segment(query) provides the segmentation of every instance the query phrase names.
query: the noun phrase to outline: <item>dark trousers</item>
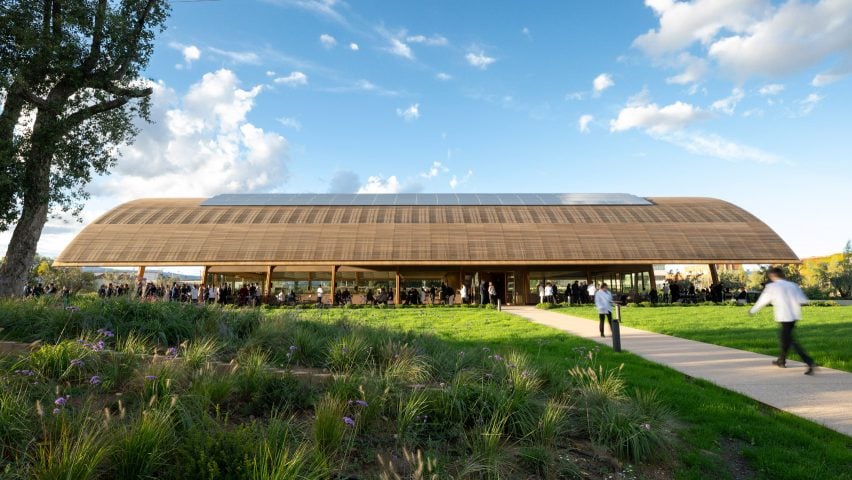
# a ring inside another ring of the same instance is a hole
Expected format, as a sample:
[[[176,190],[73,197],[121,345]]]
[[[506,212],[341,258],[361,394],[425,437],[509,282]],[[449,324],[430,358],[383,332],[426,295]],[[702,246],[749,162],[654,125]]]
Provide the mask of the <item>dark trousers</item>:
[[[604,336],[605,320],[607,320],[608,321],[610,328],[611,333],[612,331],[612,314],[610,311],[609,313],[603,314],[599,314],[600,324],[599,323],[600,334]]]
[[[793,332],[796,322],[781,322],[780,339],[780,353],[778,359],[779,363],[785,363],[788,352],[791,346],[801,358],[803,362],[810,366],[813,365],[813,360],[805,351],[794,338]]]

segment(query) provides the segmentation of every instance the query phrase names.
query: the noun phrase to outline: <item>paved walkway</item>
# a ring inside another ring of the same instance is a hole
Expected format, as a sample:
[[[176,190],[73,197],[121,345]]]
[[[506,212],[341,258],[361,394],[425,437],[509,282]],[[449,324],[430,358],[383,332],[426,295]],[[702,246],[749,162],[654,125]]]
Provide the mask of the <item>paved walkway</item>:
[[[730,390],[738,392],[762,403],[810,420],[852,437],[852,373],[819,367],[813,376],[803,375],[805,364],[796,361],[788,360],[786,369],[780,369],[769,364],[774,357],[631,328],[621,325],[621,337],[622,349],[690,376],[703,379]],[[533,322],[565,331],[576,336],[611,346],[608,326],[606,339],[599,336],[598,322],[531,307],[504,307],[503,311],[523,317]]]

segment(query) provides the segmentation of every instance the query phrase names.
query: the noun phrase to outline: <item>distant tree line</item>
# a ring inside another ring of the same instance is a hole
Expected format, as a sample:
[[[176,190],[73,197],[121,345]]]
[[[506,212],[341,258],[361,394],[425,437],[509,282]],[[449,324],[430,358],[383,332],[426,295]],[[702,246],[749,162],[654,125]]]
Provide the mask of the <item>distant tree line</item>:
[[[852,298],[852,240],[846,244],[843,252],[829,256],[806,259],[800,264],[784,266],[788,279],[802,285],[805,292],[810,299]],[[760,290],[767,281],[766,272],[770,266],[763,266],[759,269],[751,272],[740,270],[721,272],[720,281],[725,288],[738,289],[744,287],[751,290]]]

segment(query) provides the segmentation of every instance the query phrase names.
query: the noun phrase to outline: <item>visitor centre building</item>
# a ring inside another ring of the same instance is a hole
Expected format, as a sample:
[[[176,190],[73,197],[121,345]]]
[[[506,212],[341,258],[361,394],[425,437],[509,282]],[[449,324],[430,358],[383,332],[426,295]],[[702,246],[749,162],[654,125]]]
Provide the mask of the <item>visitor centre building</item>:
[[[710,198],[644,197],[621,194],[227,194],[206,198],[144,198],[119,205],[84,228],[53,263],[58,266],[138,267],[140,279],[148,266],[201,266],[203,283],[210,285],[256,283],[267,296],[283,291],[308,295],[321,285],[328,291],[347,288],[357,304],[368,288],[389,290],[398,304],[400,291],[445,283],[457,291],[463,283],[474,293],[482,281],[493,283],[503,304],[538,303],[538,283],[550,281],[563,287],[569,282],[608,283],[617,291],[649,290],[661,280],[654,278],[654,264],[707,264],[715,277],[717,264],[783,264],[800,262],[792,250],[770,227],[748,212],[725,201]]]

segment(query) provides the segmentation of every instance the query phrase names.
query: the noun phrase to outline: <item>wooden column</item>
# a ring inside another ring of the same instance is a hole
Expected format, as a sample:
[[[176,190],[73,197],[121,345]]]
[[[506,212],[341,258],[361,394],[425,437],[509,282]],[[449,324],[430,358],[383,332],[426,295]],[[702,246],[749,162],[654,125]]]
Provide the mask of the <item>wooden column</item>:
[[[272,274],[275,266],[269,265],[266,270],[266,274],[264,286],[265,295],[267,296],[267,302],[271,302],[272,290],[271,292],[272,278]]]
[[[710,273],[711,275],[711,279],[714,284],[718,284],[719,282],[719,277],[718,272],[716,266],[716,264],[709,264]]]
[[[650,289],[656,289],[656,280],[655,273],[653,265],[651,265],[648,270],[650,287],[649,290],[650,292]]]
[[[394,301],[394,305],[397,306],[400,304],[400,294],[401,278],[399,270],[397,268],[395,280]]]
[[[143,281],[146,267],[144,265],[138,267],[137,278],[136,280],[137,288],[142,281]],[[145,287],[144,283],[140,291],[140,295],[144,295]]]
[[[333,265],[331,268],[331,277],[330,292],[332,304],[333,306],[334,304],[336,292],[336,274],[338,267]]]

